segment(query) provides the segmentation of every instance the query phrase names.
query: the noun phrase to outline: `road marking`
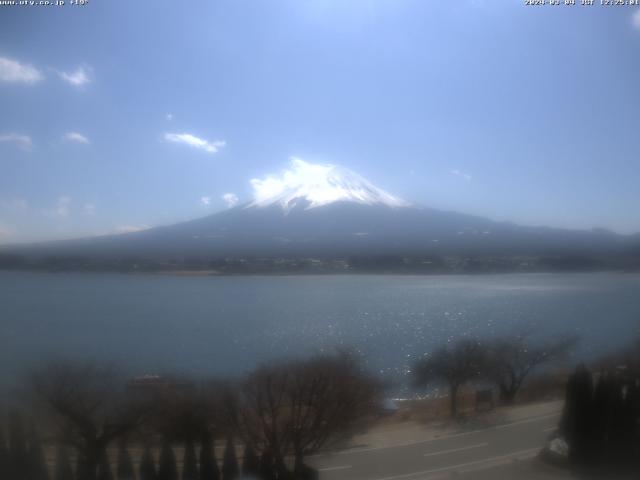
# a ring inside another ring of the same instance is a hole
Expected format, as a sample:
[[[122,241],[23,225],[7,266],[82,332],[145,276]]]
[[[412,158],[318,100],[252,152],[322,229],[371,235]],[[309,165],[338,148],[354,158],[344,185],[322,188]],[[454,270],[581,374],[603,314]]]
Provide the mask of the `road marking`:
[[[554,427],[550,427],[550,428],[543,429],[543,432],[546,433],[553,431],[556,431],[557,429],[557,428],[555,425]]]
[[[310,457],[320,457],[332,455],[346,455],[358,453],[410,446],[415,445],[429,443],[436,441],[449,439],[464,436],[477,434],[488,431],[500,429],[522,424],[530,423],[550,418],[559,416],[561,412],[555,412],[557,413],[548,414],[517,421],[500,425],[463,432],[448,435],[440,436],[424,440],[403,443],[386,446],[355,449],[347,449],[336,452],[313,455]]]
[[[429,453],[424,454],[425,457],[440,455],[457,452],[466,450],[488,446],[488,443],[479,443],[481,444],[477,444],[463,447],[445,450]]]
[[[447,471],[471,466],[486,463],[509,459],[523,455],[526,455],[535,452],[540,451],[540,447],[533,448],[522,450],[503,455],[483,459],[439,468],[426,470],[405,474],[374,479],[377,480],[396,480],[413,477],[421,475],[425,475]]]
[[[515,425],[530,423],[540,420],[543,420],[549,418],[555,417],[560,415],[560,412],[556,412],[558,413],[549,414],[531,418],[500,425],[490,427],[484,430],[493,430],[505,428]],[[482,431],[481,429],[477,431]]]
[[[343,470],[352,468],[352,466],[348,465],[346,466],[339,466],[331,467],[319,468],[318,471],[330,471]]]

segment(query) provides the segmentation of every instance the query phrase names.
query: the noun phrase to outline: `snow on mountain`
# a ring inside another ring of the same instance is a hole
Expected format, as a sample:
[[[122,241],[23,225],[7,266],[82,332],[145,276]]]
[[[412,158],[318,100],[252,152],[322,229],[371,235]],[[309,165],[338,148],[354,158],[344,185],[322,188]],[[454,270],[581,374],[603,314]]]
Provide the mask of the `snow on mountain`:
[[[361,176],[343,167],[330,164],[315,164],[293,157],[289,168],[277,176],[270,175],[261,179],[251,179],[253,190],[254,199],[246,208],[280,205],[286,212],[301,204],[306,210],[330,204],[336,202],[352,202],[365,205],[382,205],[390,207],[407,207],[409,203],[377,187]]]

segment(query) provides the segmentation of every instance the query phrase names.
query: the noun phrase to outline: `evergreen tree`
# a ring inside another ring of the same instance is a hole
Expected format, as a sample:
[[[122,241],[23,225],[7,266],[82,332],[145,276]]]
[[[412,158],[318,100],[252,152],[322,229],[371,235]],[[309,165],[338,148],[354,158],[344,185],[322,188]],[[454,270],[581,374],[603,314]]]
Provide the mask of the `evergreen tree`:
[[[251,444],[247,443],[245,447],[243,458],[242,471],[243,476],[253,478],[257,478],[260,473],[260,460],[255,450]]]
[[[273,457],[268,450],[265,450],[262,455],[260,461],[260,476],[261,480],[276,480],[277,478],[275,472],[274,461]]]
[[[76,480],[96,480],[96,471],[92,468],[82,452],[78,451],[76,463]]]
[[[622,402],[619,415],[621,448],[620,452],[622,457],[622,463],[628,465],[634,455],[634,444],[636,432],[638,430],[637,415],[637,411],[638,399],[635,390],[635,381],[630,378],[626,378],[624,384],[625,395],[622,398]]]
[[[97,480],[114,480],[108,455],[105,449],[103,449],[98,465],[97,472],[97,477],[96,475]]]
[[[611,401],[610,384],[608,376],[606,372],[602,372],[600,375],[595,387],[593,397],[592,422],[592,438],[593,456],[594,460],[598,460],[602,458],[607,448],[607,440],[609,435],[611,415]]]
[[[202,437],[200,455],[200,480],[220,480],[220,474],[218,465],[215,454],[215,450],[210,433],[205,433]]]
[[[10,417],[9,424],[9,456],[8,467],[9,473],[8,477],[12,480],[24,480],[28,478],[28,455],[22,420],[20,416],[17,412],[13,412]]]
[[[4,435],[4,431],[0,425],[0,478],[8,478],[9,470],[8,472],[9,452],[6,443]]]
[[[319,472],[314,468],[307,465],[303,462],[296,462],[294,469],[294,473],[293,477],[296,480],[319,480]]]
[[[56,461],[54,473],[54,480],[73,480],[74,478],[73,472],[67,448],[64,445],[60,444],[56,448]]]
[[[157,480],[157,476],[156,467],[152,452],[148,445],[146,445],[139,466],[139,480]]]
[[[124,442],[121,442],[119,446],[118,452],[117,463],[117,480],[135,480],[134,468],[131,456]]]
[[[178,480],[178,475],[175,455],[171,445],[167,438],[163,442],[160,454],[157,480]]]
[[[579,365],[569,379],[567,383],[565,405],[561,425],[561,429],[569,445],[569,457],[572,462],[578,464],[583,464],[589,461],[592,450],[592,439],[593,429],[591,416],[593,409],[593,385],[591,373],[584,365]]]
[[[199,480],[198,471],[197,460],[193,440],[186,440],[183,461],[182,480]]]
[[[608,460],[612,461],[616,464],[621,465],[623,460],[625,447],[625,433],[626,427],[625,422],[624,395],[623,397],[624,384],[622,379],[619,375],[615,375],[612,381],[613,385],[611,397],[612,407],[610,438],[610,446],[608,454]]]
[[[39,436],[34,426],[31,427],[28,455],[28,464],[29,480],[48,480],[49,476],[42,444]]]
[[[235,480],[239,478],[239,469],[238,462],[236,454],[235,447],[232,437],[228,437],[224,453],[222,470],[222,474],[223,480]]]

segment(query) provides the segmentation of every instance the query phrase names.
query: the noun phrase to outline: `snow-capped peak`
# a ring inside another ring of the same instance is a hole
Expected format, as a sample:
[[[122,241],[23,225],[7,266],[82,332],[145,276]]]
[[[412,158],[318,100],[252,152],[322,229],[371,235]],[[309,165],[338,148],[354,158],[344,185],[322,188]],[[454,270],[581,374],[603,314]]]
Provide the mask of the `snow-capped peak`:
[[[290,167],[279,175],[270,175],[261,179],[252,179],[251,184],[253,188],[253,200],[247,207],[264,207],[274,205],[279,205],[286,211],[290,210],[301,201],[308,209],[322,206],[341,201],[352,202],[367,205],[385,205],[391,207],[409,207],[409,203],[375,186],[367,180],[355,173],[345,168],[330,164],[314,164],[295,157],[291,159]]]

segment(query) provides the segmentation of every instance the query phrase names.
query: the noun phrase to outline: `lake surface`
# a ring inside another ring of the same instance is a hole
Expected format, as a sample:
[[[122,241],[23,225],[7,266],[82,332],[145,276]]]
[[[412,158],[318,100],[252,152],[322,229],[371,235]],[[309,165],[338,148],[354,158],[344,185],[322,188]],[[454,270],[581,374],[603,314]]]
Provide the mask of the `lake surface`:
[[[526,274],[455,276],[399,276],[395,275],[244,277],[191,277],[112,274],[0,272],[0,380],[12,380],[39,362],[55,357],[106,359],[126,366],[135,374],[174,371],[216,375],[241,373],[261,362],[274,358],[311,353],[340,346],[358,349],[371,369],[396,376],[401,374],[420,354],[461,335],[489,336],[531,329],[545,336],[569,332],[581,334],[583,341],[576,355],[587,359],[628,341],[640,331],[640,275],[607,273],[591,274]]]

